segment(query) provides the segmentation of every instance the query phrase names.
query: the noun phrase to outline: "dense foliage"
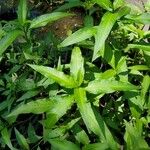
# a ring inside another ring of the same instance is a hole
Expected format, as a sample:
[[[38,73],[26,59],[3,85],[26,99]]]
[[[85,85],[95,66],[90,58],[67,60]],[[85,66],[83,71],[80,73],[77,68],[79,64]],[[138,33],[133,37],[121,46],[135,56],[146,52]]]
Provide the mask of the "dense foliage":
[[[119,149],[132,150],[150,150],[150,78],[149,74],[150,70],[150,31],[148,30],[150,23],[150,0],[145,4],[142,9],[130,4],[126,3],[122,0],[91,0],[83,1],[79,0],[53,1],[46,1],[51,9],[47,9],[39,14],[35,18],[35,11],[26,0],[20,0],[18,5],[17,14],[17,18],[12,20],[1,20],[0,23],[0,128],[0,149],[3,150],[51,150],[109,150],[107,149],[115,150]],[[39,1],[40,4],[44,4],[44,1]],[[80,16],[75,18],[79,13]]]

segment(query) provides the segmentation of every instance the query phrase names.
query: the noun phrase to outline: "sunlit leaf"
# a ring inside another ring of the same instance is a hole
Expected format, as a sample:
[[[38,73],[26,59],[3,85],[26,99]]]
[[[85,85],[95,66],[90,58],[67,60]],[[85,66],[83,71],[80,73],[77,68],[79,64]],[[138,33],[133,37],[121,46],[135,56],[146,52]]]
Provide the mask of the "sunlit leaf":
[[[84,68],[84,60],[82,56],[80,48],[76,47],[75,47],[72,52],[71,58],[70,71],[71,75],[73,78],[78,84],[80,86],[83,81],[84,77],[84,71],[85,73]]]
[[[32,20],[31,23],[30,28],[36,28],[41,27],[47,25],[47,24],[55,21],[62,18],[73,15],[68,13],[62,12],[53,12],[55,13],[45,14],[40,16]]]
[[[148,11],[147,13],[143,13],[139,15],[127,15],[126,18],[129,19],[133,20],[135,22],[143,24],[146,24],[150,25],[150,14]]]
[[[27,0],[19,0],[18,11],[18,19],[21,25],[24,25],[26,21],[27,11]]]
[[[75,124],[72,129],[73,133],[75,137],[78,142],[84,144],[85,145],[89,144],[90,141],[88,136],[84,130],[77,124]]]
[[[52,139],[48,141],[51,143],[51,144],[53,148],[53,149],[62,150],[80,150],[80,148],[78,146],[71,142],[66,140]]]
[[[99,26],[98,25],[97,33],[95,37],[95,41],[94,52],[92,60],[94,61],[97,57],[99,57],[98,53],[104,46],[106,40],[111,31],[112,28],[117,20],[120,19],[120,18],[128,13],[129,13],[129,11],[128,7],[124,7],[118,10],[118,11],[114,13],[108,12],[103,15],[105,16],[103,16]]]
[[[112,2],[109,0],[92,0],[93,3],[96,3],[103,8],[107,10],[112,11]]]
[[[18,30],[15,30],[11,31],[4,36],[0,41],[0,56],[4,53],[6,49],[10,46],[15,39],[22,34],[22,32]]]
[[[135,65],[133,66],[129,66],[128,69],[135,70],[140,70],[138,71],[145,70],[150,70],[150,68],[148,66],[144,65]]]
[[[145,44],[146,45],[142,44],[144,45],[138,44],[128,44],[127,48],[125,50],[126,52],[131,49],[135,49],[140,50],[140,49],[147,52],[150,52],[150,46]]]
[[[57,96],[51,99],[54,101],[55,101],[55,103],[51,109],[50,109],[46,115],[46,119],[42,121],[43,125],[47,128],[50,128],[57,123],[57,122],[62,116],[66,114],[66,112],[70,109],[74,102],[74,96],[65,96],[63,97]]]
[[[49,67],[34,65],[28,65],[31,67],[35,70],[43,75],[49,79],[53,79],[54,81],[58,83],[62,86],[66,87],[67,88],[73,88],[77,86],[77,85],[71,76],[67,75],[60,71],[57,71],[56,69]]]
[[[109,80],[103,80],[99,81],[96,80],[89,82],[88,86],[86,88],[87,91],[94,94],[107,93],[111,93],[117,91],[130,91],[139,89],[138,87],[133,85],[130,83],[118,81],[112,80],[113,81]]]
[[[83,149],[84,150],[107,150],[109,148],[107,144],[105,143],[95,143],[93,144],[89,144],[84,146]]]
[[[148,144],[146,142],[142,136],[142,122],[140,121],[137,122],[137,125],[132,125],[134,124],[125,121],[126,129],[126,130],[124,138],[126,142],[127,146],[127,149],[131,150],[135,148],[136,147],[140,150],[145,149],[145,150],[147,149],[148,150],[149,148]]]
[[[20,146],[23,150],[29,150],[29,146],[26,139],[25,138],[15,127],[15,130],[16,138]]]
[[[82,118],[83,119],[85,124],[89,131],[91,131],[97,135],[101,137],[102,136],[100,128],[95,116],[90,103],[87,100],[86,93],[84,89],[83,88],[79,88],[74,90],[75,98],[75,99],[77,103],[77,105],[81,114]],[[104,137],[101,138],[104,140]]]
[[[39,99],[39,100],[28,102],[30,103],[20,105],[20,107],[19,105],[17,109],[16,107],[8,116],[8,117],[20,115],[19,114],[33,113],[36,114],[40,114],[44,112],[49,111],[53,106],[54,105],[54,101],[52,101],[48,99]]]
[[[77,43],[92,37],[96,32],[96,28],[94,27],[86,27],[81,29],[80,29],[72,34],[68,37],[61,43],[60,43],[59,47],[64,47]]]

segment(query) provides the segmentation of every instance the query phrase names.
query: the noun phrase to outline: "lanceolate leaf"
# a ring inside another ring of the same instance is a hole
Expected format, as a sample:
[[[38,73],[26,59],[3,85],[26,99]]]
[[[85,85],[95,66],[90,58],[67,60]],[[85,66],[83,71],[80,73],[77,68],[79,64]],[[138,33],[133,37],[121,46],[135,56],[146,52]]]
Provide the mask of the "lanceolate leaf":
[[[150,52],[150,46],[148,45],[134,44],[128,44],[127,48],[124,50],[127,51],[131,49],[136,49],[140,50],[141,48],[141,50]]]
[[[62,96],[57,96],[51,99],[56,102],[54,104],[53,106],[48,112],[46,116],[46,119],[43,121],[41,122],[45,124],[43,125],[48,128],[50,128],[57,123],[57,122],[62,116],[66,114],[67,110],[70,109],[74,102],[74,96],[67,96],[61,97]]]
[[[83,81],[84,77],[84,71],[85,73],[84,68],[84,60],[81,53],[80,48],[76,47],[75,47],[72,52],[71,58],[71,62],[70,69],[71,75],[73,78],[78,84],[79,87]]]
[[[143,13],[139,15],[127,15],[126,18],[133,20],[135,22],[143,24],[149,24],[150,26],[150,12],[146,12],[148,13]]]
[[[86,88],[87,91],[94,94],[107,93],[111,93],[117,91],[126,91],[137,90],[138,88],[138,87],[126,82],[117,81],[113,80],[112,81],[110,80],[103,80],[99,81],[97,80],[93,80],[95,81],[91,81]]]
[[[87,39],[90,38],[96,34],[96,27],[86,27],[82,29],[80,29],[72,34],[63,41],[59,46],[60,47],[64,47],[77,43]]]
[[[26,20],[27,12],[27,0],[20,0],[18,8],[18,19],[21,25],[24,25]]]
[[[57,71],[56,69],[49,67],[34,65],[28,65],[31,67],[35,70],[40,73],[46,77],[50,79],[54,79],[53,80],[58,83],[62,86],[66,87],[67,88],[73,88],[77,86],[77,84],[76,84],[71,76],[67,75],[60,71]]]
[[[140,150],[149,150],[149,147],[142,135],[142,126],[140,129],[140,127],[142,123],[142,121],[137,120],[137,125],[132,125],[134,124],[125,121],[126,130],[124,138],[125,140],[127,149],[130,150],[134,149],[136,147]]]
[[[16,138],[19,144],[23,150],[29,150],[29,146],[26,139],[25,138],[16,128],[15,130]]]
[[[10,32],[5,35],[0,41],[0,55],[1,57],[4,52],[12,43],[18,36],[22,34],[22,32],[18,30],[14,30]]]
[[[23,105],[18,106],[18,108],[14,109],[8,116],[8,117],[15,116],[19,115],[20,114],[32,113],[37,114],[43,113],[48,111],[51,110],[52,106],[53,108],[54,102],[54,101],[47,99],[39,99],[41,100],[32,101],[26,104],[21,104]]]
[[[141,95],[141,101],[143,105],[145,104],[145,100],[146,94],[148,91],[150,84],[150,78],[147,74],[146,76],[144,76],[142,84]]]
[[[51,143],[51,144],[53,148],[53,149],[58,150],[80,150],[80,148],[78,146],[71,142],[66,140],[54,139],[52,139],[48,141]]]
[[[75,98],[75,99],[77,103],[77,105],[81,114],[83,121],[84,119],[85,124],[89,131],[91,131],[97,135],[101,138],[103,139],[101,140],[105,140],[103,136],[102,135],[100,128],[95,116],[90,103],[87,100],[86,93],[84,89],[82,88],[78,88],[74,90]]]
[[[68,13],[62,12],[53,12],[55,13],[45,14],[40,16],[32,20],[30,27],[31,28],[36,28],[44,26],[48,23],[54,22],[55,21],[64,17],[70,16],[73,15]]]
[[[97,57],[99,57],[98,53],[99,53],[100,50],[104,47],[105,41],[107,38],[110,32],[116,21],[122,17],[122,16],[126,15],[129,11],[128,7],[124,7],[118,10],[118,11],[114,13],[108,12],[105,14],[104,15],[102,18],[100,25],[98,26],[97,33],[95,37],[95,41],[94,52],[92,60],[94,61]]]
[[[7,128],[4,128],[1,132],[1,134],[5,144],[11,149],[9,150],[16,150],[12,145],[10,138],[10,134]]]
[[[103,8],[107,10],[112,11],[112,2],[109,0],[92,0],[92,2],[96,3]]]
[[[84,145],[86,146],[82,148],[84,149],[82,150],[105,150],[109,149],[108,145],[105,143],[95,143],[93,144]]]

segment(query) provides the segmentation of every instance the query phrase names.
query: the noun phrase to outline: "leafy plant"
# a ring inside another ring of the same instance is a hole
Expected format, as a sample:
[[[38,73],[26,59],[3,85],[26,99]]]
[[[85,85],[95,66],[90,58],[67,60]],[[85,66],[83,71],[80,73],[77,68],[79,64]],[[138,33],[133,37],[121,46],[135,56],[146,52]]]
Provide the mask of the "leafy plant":
[[[20,0],[17,13],[18,15],[16,20],[6,21],[0,21],[1,28],[0,31],[0,62],[2,67],[0,69],[1,74],[0,79],[0,130],[1,134],[0,139],[0,148],[13,150],[17,149],[32,150],[48,149],[61,150],[90,150],[125,149],[129,150],[136,149],[150,149],[149,141],[150,107],[150,101],[149,90],[150,86],[149,67],[150,46],[148,41],[150,36],[149,31],[145,30],[145,25],[150,24],[149,17],[149,12],[133,11],[131,7],[123,0],[105,1],[92,0],[84,1],[77,0],[60,2],[52,1],[46,1],[46,5],[54,7],[50,13],[44,13],[36,17],[31,19],[28,14],[30,10],[26,1]],[[54,22],[57,24],[60,18],[62,22],[68,17],[72,21],[74,15],[73,10],[82,11],[83,27],[74,31],[68,31],[68,36],[64,39],[55,36],[49,29]],[[44,2],[39,3],[43,6]]]

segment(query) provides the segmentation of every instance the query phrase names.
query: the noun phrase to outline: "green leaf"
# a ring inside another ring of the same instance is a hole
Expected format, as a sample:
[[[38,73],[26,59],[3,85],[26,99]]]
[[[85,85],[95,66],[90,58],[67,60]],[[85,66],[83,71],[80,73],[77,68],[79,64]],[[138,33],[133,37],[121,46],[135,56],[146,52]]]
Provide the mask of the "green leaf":
[[[16,115],[30,113],[39,114],[49,111],[53,106],[54,105],[54,101],[52,101],[48,99],[39,99],[39,100],[28,102],[30,103],[24,104],[23,104],[14,109],[7,117],[18,116]]]
[[[109,12],[105,13],[103,17],[102,18],[100,25],[98,26],[97,33],[95,37],[94,53],[93,56],[92,60],[94,61],[98,56],[99,58],[99,54],[98,54],[100,50],[104,47],[105,43],[106,40],[112,29],[112,28],[117,20],[120,19],[120,18],[128,13],[129,13],[129,9],[128,7],[124,7],[120,9],[117,12],[113,13]]]
[[[16,150],[12,145],[10,138],[10,134],[7,128],[4,128],[1,132],[1,134],[5,144],[12,150]]]
[[[115,10],[117,9],[125,4],[125,1],[123,0],[116,0],[113,2],[113,6]]]
[[[94,94],[108,93],[112,93],[116,91],[130,91],[139,89],[138,87],[126,82],[124,82],[113,80],[105,80],[97,81],[99,80],[96,80],[89,82],[88,86],[86,88],[87,91]]]
[[[77,124],[75,124],[72,129],[73,133],[75,137],[78,142],[84,144],[85,145],[89,144],[90,141],[88,136],[84,130]]]
[[[16,138],[19,144],[23,150],[29,150],[29,146],[24,136],[15,128],[15,130]]]
[[[147,24],[150,25],[150,14],[148,11],[147,13],[143,13],[139,15],[127,15],[126,18],[134,21],[135,22],[143,24]]]
[[[80,150],[80,148],[78,146],[71,142],[66,140],[54,139],[52,139],[48,141],[51,143],[51,144],[53,148],[53,149],[58,150]]]
[[[108,146],[106,143],[93,143],[95,144],[91,144],[84,146],[82,150],[108,150],[109,147]]]
[[[28,130],[28,139],[29,143],[36,143],[39,139],[43,138],[37,135],[36,134],[35,130],[31,123],[29,123]]]
[[[18,99],[17,98],[17,102],[25,100],[33,97],[37,95],[39,92],[40,91],[36,90],[34,91],[28,91],[24,94]]]
[[[94,23],[94,20],[92,16],[90,15],[86,15],[84,18],[84,26],[87,27],[93,27]]]
[[[27,11],[27,0],[21,0],[19,1],[18,12],[18,19],[21,25],[24,25],[26,21]]]
[[[96,28],[94,27],[86,27],[81,29],[80,29],[72,34],[68,37],[61,43],[59,43],[61,44],[57,46],[59,47],[64,47],[77,43],[92,37],[96,32]]]
[[[105,142],[104,143],[109,146],[109,148],[113,150],[117,150],[118,148],[117,142],[115,141],[110,131],[102,117],[99,112],[94,106],[93,109],[93,110],[96,118],[98,122],[99,126],[101,130],[101,136],[105,138]]]
[[[41,27],[47,25],[47,24],[55,21],[62,18],[69,16],[73,15],[72,14],[61,12],[53,12],[55,13],[45,14],[40,16],[32,20],[30,27],[31,28],[36,28]]]
[[[127,146],[127,149],[130,150],[134,149],[135,147],[139,150],[149,150],[149,146],[148,145],[142,136],[142,125],[139,125],[143,122],[139,120],[138,122],[137,120],[137,125],[133,125],[132,123],[129,123],[125,121],[126,130],[124,138],[126,142]]]
[[[31,67],[36,71],[40,73],[49,79],[52,79],[56,82],[62,86],[66,87],[67,88],[72,88],[77,87],[77,85],[71,76],[67,75],[60,71],[57,71],[56,69],[49,67],[34,65],[28,65]]]
[[[141,93],[141,99],[143,106],[145,104],[145,100],[146,94],[148,91],[150,84],[150,78],[147,74],[146,76],[144,76],[142,84]]]
[[[112,2],[109,0],[92,0],[92,2],[96,3],[101,7],[109,11],[112,11]]]
[[[72,78],[73,76],[74,82],[75,80],[78,84],[79,87],[82,83],[84,78],[84,71],[85,73],[84,66],[84,60],[82,56],[81,51],[79,47],[75,47],[72,52],[71,58],[70,71]]]
[[[2,55],[5,51],[12,43],[16,38],[22,34],[22,32],[18,30],[14,30],[10,32],[5,35],[0,41],[0,56],[2,56]]]
[[[47,128],[50,128],[57,123],[57,122],[62,116],[66,114],[67,110],[69,110],[73,104],[74,102],[74,96],[70,95],[72,96],[65,96],[63,97],[57,96],[51,99],[55,102],[52,108],[48,111],[46,115],[46,119],[42,121],[43,125]]]
[[[101,129],[100,131],[99,125],[97,121],[93,111],[91,105],[87,100],[86,93],[84,89],[82,88],[76,88],[74,91],[75,99],[77,103],[77,105],[81,114],[83,120],[88,130],[91,131],[100,137],[101,137]],[[102,137],[102,140],[104,140],[104,137]]]
[[[58,7],[54,12],[64,11],[71,8],[75,7],[79,7],[77,6],[81,7],[83,3],[84,2],[76,1],[68,1],[68,3],[66,3],[63,5]]]
[[[136,44],[128,44],[127,48],[125,50],[126,52],[131,49],[140,49],[146,52],[150,52],[150,46],[145,44],[146,45]]]
[[[135,70],[140,70],[138,71],[145,70],[150,70],[150,68],[148,66],[144,65],[135,65],[133,66],[129,66],[128,69]]]

